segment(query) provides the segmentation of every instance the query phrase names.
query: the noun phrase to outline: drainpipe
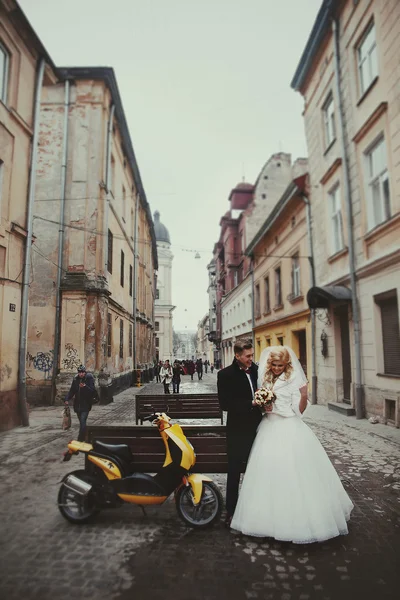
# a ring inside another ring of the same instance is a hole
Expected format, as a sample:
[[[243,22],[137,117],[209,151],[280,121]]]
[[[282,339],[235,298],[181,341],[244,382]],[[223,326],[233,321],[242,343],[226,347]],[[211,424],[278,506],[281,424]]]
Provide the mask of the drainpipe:
[[[63,145],[62,150],[61,179],[60,218],[59,216],[60,225],[58,243],[58,258],[57,262],[58,266],[57,272],[56,291],[56,305],[55,328],[54,343],[53,364],[52,387],[55,393],[56,378],[58,371],[58,367],[60,348],[60,340],[61,324],[60,320],[61,308],[61,285],[64,243],[64,213],[65,207],[66,185],[67,162],[68,140],[68,122],[69,112],[70,84],[68,80],[65,81],[64,106]]]
[[[41,96],[45,66],[45,60],[41,57],[37,73],[34,104],[33,123],[32,152],[29,179],[29,184],[27,214],[27,235],[24,259],[21,304],[21,315],[19,349],[18,386],[18,400],[22,425],[29,426],[29,417],[27,409],[26,384],[26,365],[27,343],[28,310],[29,304],[29,289],[31,250],[33,234],[33,212],[35,192],[37,164],[40,108]]]
[[[345,129],[343,103],[340,84],[340,57],[339,34],[339,22],[333,18],[332,23],[332,28],[334,39],[334,53],[336,90],[338,101],[338,113],[339,135],[341,143],[342,158],[344,173],[344,193],[347,221],[349,257],[350,284],[352,296],[352,304],[354,339],[355,363],[355,401],[356,419],[364,419],[362,375],[361,360],[360,327],[360,323],[357,290],[355,256],[355,249],[353,233],[353,220],[349,169],[347,151],[344,136]]]
[[[311,400],[311,404],[317,404],[317,383],[316,360],[316,320],[315,309],[311,309],[311,336],[312,358],[312,377]],[[302,198],[306,206],[306,217],[308,237],[310,270],[312,287],[316,287],[315,265],[313,249],[311,215],[311,205],[309,200],[303,192]]]
[[[111,107],[108,124],[106,155],[105,176],[106,200],[104,226],[104,268],[106,277],[108,266],[108,221],[110,197],[111,162],[111,146],[113,130],[113,122],[115,107],[114,103]]]
[[[137,192],[135,200],[135,210],[134,233],[134,253],[133,276],[133,367],[135,372],[137,368],[137,336],[136,319],[137,297],[137,249],[138,227],[138,221],[139,207],[140,197]]]
[[[254,333],[255,325],[255,309],[254,288],[254,255],[251,255],[251,294],[252,302],[251,300],[252,320],[252,339],[253,349],[255,349],[255,331]]]

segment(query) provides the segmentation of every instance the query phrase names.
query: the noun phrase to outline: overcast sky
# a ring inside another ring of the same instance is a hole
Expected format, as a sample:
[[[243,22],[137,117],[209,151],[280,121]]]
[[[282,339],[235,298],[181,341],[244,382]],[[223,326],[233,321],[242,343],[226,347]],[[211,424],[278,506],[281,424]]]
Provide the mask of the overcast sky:
[[[252,184],[271,153],[279,151],[291,153],[293,159],[307,155],[302,115],[303,99],[289,87],[322,0],[80,0],[20,0],[21,6],[57,66],[112,66],[115,71],[130,132],[145,190],[152,212],[158,209],[170,233],[174,256],[172,280],[175,330],[196,329],[198,322],[208,310],[206,266],[211,259],[213,246],[218,239],[220,218],[229,208],[228,196],[232,188],[244,178]],[[195,259],[195,251],[200,253],[201,259]]]

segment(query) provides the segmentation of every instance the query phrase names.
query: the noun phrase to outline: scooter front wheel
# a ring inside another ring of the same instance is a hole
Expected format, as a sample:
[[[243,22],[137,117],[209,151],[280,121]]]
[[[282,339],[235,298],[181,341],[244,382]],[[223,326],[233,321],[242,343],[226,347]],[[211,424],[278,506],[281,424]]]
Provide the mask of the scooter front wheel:
[[[85,495],[68,485],[68,480],[69,476],[73,476],[76,480],[86,483],[90,486],[92,482],[84,470],[77,470],[67,475],[64,479],[61,485],[58,496],[58,508],[65,519],[75,524],[81,524],[85,523],[93,516],[100,511],[96,506],[91,492]]]
[[[213,482],[207,481],[203,481],[203,489],[200,502],[196,505],[194,501],[192,490],[190,486],[182,486],[178,491],[176,495],[176,506],[178,514],[183,521],[192,528],[204,528],[209,526],[219,519],[222,511],[223,501],[221,493],[219,489]]]

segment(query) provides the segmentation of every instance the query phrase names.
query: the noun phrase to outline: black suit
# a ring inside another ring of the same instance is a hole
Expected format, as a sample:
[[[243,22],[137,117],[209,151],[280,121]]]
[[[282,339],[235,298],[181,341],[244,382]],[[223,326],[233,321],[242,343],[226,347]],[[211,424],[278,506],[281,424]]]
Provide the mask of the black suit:
[[[253,395],[247,375],[240,367],[235,358],[232,364],[218,372],[218,395],[221,408],[228,413],[227,422],[227,444],[228,468],[226,502],[227,513],[232,516],[237,504],[240,474],[243,469],[243,463],[247,462],[251,448],[255,438],[257,428],[261,420],[261,414],[258,408],[252,406]],[[254,391],[257,388],[258,367],[252,362],[250,373]]]

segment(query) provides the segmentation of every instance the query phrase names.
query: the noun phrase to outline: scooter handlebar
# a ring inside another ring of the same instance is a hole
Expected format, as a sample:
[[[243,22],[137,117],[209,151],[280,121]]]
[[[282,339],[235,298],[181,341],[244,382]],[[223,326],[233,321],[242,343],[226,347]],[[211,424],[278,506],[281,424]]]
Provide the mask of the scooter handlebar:
[[[149,421],[153,422],[155,420],[159,417],[160,413],[156,413],[153,406],[149,405],[144,405],[144,408],[147,408],[152,411],[148,416],[144,416],[142,420],[145,421]],[[169,411],[169,407],[167,404],[166,410],[167,414]]]

